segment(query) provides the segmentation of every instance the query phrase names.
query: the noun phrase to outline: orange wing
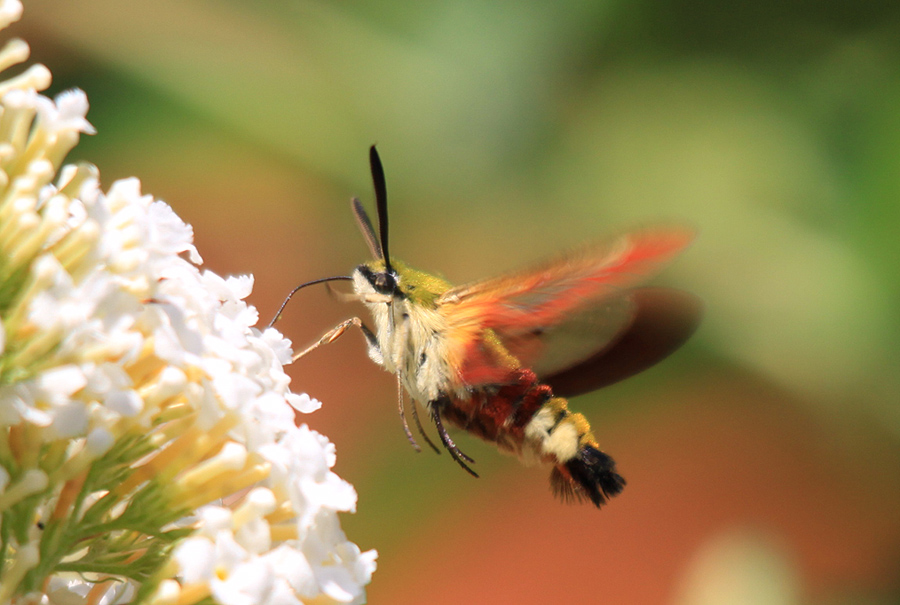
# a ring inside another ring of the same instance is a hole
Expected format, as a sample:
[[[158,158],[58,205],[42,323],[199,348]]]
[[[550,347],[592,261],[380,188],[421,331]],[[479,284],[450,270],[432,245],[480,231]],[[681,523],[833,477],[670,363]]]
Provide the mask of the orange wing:
[[[447,320],[450,361],[456,369],[459,385],[469,387],[506,383],[515,368],[528,366],[542,376],[559,373],[609,346],[631,324],[639,310],[631,294],[631,288],[655,274],[693,240],[693,231],[675,227],[641,231],[625,235],[605,244],[588,246],[526,271],[450,289],[437,300],[438,308]]]

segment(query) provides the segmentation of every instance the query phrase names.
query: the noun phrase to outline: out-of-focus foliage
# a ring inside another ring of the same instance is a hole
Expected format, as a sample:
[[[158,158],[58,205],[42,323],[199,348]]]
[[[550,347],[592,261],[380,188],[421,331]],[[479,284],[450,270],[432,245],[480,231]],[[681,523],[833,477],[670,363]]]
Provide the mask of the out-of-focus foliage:
[[[33,0],[15,29],[56,73],[56,89],[82,86],[93,103],[89,118],[103,136],[79,146],[79,157],[98,163],[107,179],[134,174],[193,223],[206,263],[218,271],[256,274],[256,305],[266,310],[299,281],[346,272],[367,255],[345,205],[351,194],[371,199],[365,148],[378,142],[392,199],[392,254],[458,282],[498,273],[568,246],[636,225],[671,220],[695,224],[701,236],[663,280],[700,294],[708,307],[703,327],[687,349],[652,372],[572,404],[587,414],[630,482],[624,494],[601,512],[558,505],[545,492],[545,477],[462,437],[484,477],[473,482],[443,457],[409,453],[392,411],[392,379],[372,368],[354,334],[294,367],[295,384],[326,403],[315,423],[338,444],[343,474],[360,488],[360,514],[346,522],[361,545],[382,551],[371,602],[437,602],[591,602],[591,598],[633,603],[881,603],[897,596],[900,561],[900,343],[900,4],[885,1],[824,3],[675,0],[659,2],[296,2],[151,2]],[[318,292],[304,293],[280,326],[301,345],[357,310]]]

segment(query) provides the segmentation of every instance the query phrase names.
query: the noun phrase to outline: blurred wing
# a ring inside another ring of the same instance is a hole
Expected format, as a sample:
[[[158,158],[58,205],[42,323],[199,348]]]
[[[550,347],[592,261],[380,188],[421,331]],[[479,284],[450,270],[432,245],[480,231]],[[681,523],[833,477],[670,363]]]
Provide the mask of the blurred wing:
[[[545,373],[538,372],[544,382],[552,387],[554,394],[568,398],[599,389],[634,375],[658,363],[683,345],[699,326],[703,305],[699,298],[689,293],[667,288],[640,288],[632,291],[629,296],[634,313],[631,322],[620,331],[608,345],[585,356],[574,365],[557,372]]]
[[[449,327],[450,358],[460,383],[469,387],[507,382],[515,367],[530,367],[543,376],[560,372],[610,346],[635,320],[637,309],[630,289],[656,273],[691,242],[694,233],[686,229],[668,228],[631,233],[605,244],[585,247],[530,270],[451,289],[436,301]]]

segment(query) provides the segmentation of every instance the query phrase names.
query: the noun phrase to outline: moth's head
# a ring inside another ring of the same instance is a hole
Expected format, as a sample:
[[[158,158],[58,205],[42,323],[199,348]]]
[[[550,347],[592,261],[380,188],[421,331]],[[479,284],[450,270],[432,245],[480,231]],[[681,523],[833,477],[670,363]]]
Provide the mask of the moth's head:
[[[392,259],[388,269],[383,259],[377,259],[358,266],[352,275],[355,292],[363,301],[378,301],[378,297],[386,297],[383,302],[389,302],[395,299],[407,300],[414,304],[433,307],[437,298],[450,288],[450,284],[439,277],[408,267],[405,263]]]
[[[353,273],[352,278],[356,295],[365,303],[390,303],[397,299],[409,301],[413,304],[433,307],[437,298],[450,287],[448,283],[437,277],[411,268],[389,256],[388,247],[388,220],[386,187],[382,163],[373,145],[370,149],[370,163],[373,179],[379,223],[379,232],[377,236],[368,216],[359,200],[354,198],[351,204],[357,223],[375,260],[359,265]]]
[[[352,275],[355,293],[364,301],[377,300],[379,296],[395,298],[403,295],[399,287],[400,277],[393,265],[388,270],[383,259],[379,259],[359,265],[354,271]],[[386,298],[384,302],[390,302]]]

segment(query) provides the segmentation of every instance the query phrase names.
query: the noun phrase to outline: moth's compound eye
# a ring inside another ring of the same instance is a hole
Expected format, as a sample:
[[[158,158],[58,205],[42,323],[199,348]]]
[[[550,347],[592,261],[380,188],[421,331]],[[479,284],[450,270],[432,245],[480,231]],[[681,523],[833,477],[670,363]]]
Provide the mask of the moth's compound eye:
[[[386,272],[375,274],[374,286],[376,290],[382,293],[393,293],[396,288],[396,281],[393,275]]]

